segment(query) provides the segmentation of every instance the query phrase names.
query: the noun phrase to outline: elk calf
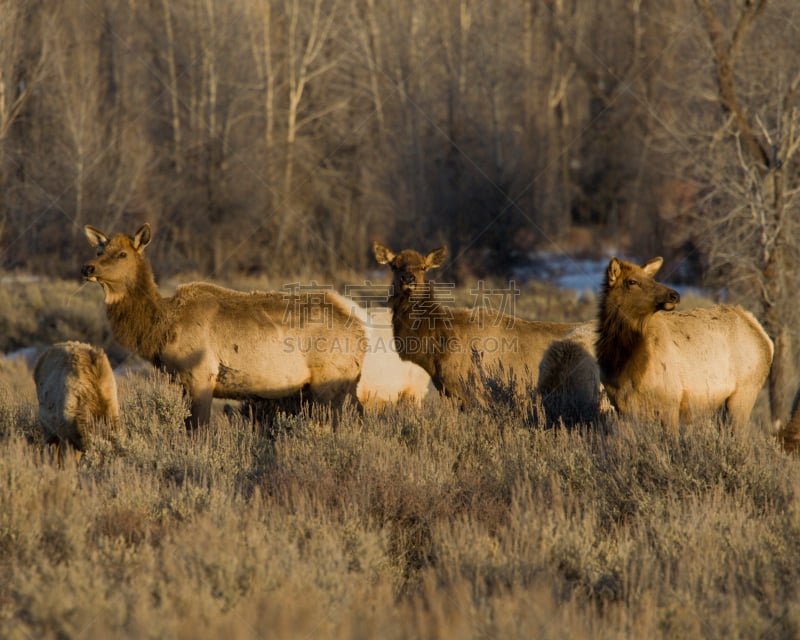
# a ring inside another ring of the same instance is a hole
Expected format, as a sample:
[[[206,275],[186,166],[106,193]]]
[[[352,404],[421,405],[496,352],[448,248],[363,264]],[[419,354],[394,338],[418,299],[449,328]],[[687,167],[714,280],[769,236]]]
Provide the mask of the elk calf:
[[[608,265],[599,303],[599,333],[596,345],[596,353],[603,384],[613,403],[622,414],[641,417],[656,416],[667,427],[676,432],[680,420],[688,420],[720,410],[724,411],[734,429],[747,422],[759,392],[768,376],[773,356],[773,343],[754,317],[739,306],[718,305],[710,308],[678,312],[673,311],[680,300],[678,292],[652,279],[662,264],[662,258],[656,258],[641,266],[612,258]]]
[[[795,452],[800,451],[800,389],[798,389],[793,400],[789,422],[781,428],[775,434],[784,450],[788,452]]]
[[[593,322],[578,327],[562,339],[553,342],[544,353],[540,364],[537,390],[548,419],[554,421],[560,418],[566,426],[594,421],[613,410],[603,387],[599,368],[595,355],[595,344],[597,337],[597,330]]]
[[[34,371],[39,407],[39,421],[46,443],[62,446],[68,443],[76,449],[79,457],[84,450],[96,422],[103,420],[113,426],[118,422],[119,414],[116,382],[108,358],[103,350],[84,343],[70,341],[55,344],[46,350],[38,359]]]

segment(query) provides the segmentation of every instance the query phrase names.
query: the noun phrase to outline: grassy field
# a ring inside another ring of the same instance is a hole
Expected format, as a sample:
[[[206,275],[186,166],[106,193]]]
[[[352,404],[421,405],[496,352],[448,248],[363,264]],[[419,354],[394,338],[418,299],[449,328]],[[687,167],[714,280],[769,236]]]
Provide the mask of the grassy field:
[[[800,482],[800,464],[780,451],[758,411],[748,431],[730,434],[711,421],[686,426],[675,439],[654,424],[616,420],[569,430],[540,424],[536,405],[528,398],[501,398],[488,410],[459,408],[432,398],[420,410],[402,406],[380,413],[346,413],[334,429],[329,416],[314,410],[303,416],[279,415],[271,425],[253,425],[235,414],[216,413],[212,426],[190,436],[182,425],[188,409],[179,388],[158,372],[132,373],[120,378],[121,422],[118,431],[97,433],[80,465],[68,458],[61,467],[39,443],[33,382],[25,362],[0,360],[0,634],[4,638],[526,638],[779,638],[800,636],[800,511],[795,494]],[[100,300],[83,291],[40,334],[31,319],[29,341],[51,341],[59,331],[80,333],[81,322],[95,334],[80,337],[101,344],[106,339]],[[545,293],[531,291],[518,313],[533,315],[546,303],[566,316],[592,317],[591,301],[544,302]],[[17,302],[6,313],[4,328],[20,336],[26,315],[45,294],[4,292]],[[33,287],[75,290],[76,285],[49,284]]]

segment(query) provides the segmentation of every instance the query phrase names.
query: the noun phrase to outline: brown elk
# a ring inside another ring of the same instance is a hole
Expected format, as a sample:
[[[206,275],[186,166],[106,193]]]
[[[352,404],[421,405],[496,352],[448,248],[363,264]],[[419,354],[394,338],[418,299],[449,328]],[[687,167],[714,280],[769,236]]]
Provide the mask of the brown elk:
[[[366,335],[362,323],[353,316],[346,302],[330,290],[305,295],[297,290],[286,292],[240,292],[201,282],[180,286],[172,297],[162,297],[158,292],[149,262],[143,253],[151,238],[150,226],[145,224],[132,236],[117,234],[110,237],[95,227],[86,225],[85,234],[98,255],[82,267],[82,275],[86,280],[98,282],[104,290],[107,315],[114,337],[121,345],[175,375],[191,398],[191,426],[209,422],[212,397],[235,399],[260,398],[276,399],[298,396],[331,404],[341,403],[348,397],[358,404],[356,393],[366,346]]]
[[[414,362],[427,371],[439,392],[462,400],[466,399],[465,386],[471,379],[478,379],[478,365],[489,371],[502,365],[505,370],[512,370],[516,376],[517,392],[522,391],[523,375],[535,386],[542,354],[551,342],[560,338],[579,325],[568,323],[526,321],[483,306],[472,309],[446,307],[436,300],[433,294],[434,288],[425,278],[426,271],[443,265],[447,252],[443,247],[424,256],[410,249],[397,253],[377,242],[372,246],[377,263],[388,265],[393,273],[392,291],[389,300],[393,315],[392,320],[395,343],[401,358]]]
[[[688,420],[722,410],[734,429],[747,423],[759,392],[768,376],[773,356],[773,343],[754,317],[739,306],[716,305],[710,308],[679,312],[673,311],[680,300],[678,292],[652,279],[662,264],[662,258],[656,258],[641,266],[613,258],[608,265],[599,303],[599,333],[596,345],[596,353],[603,384],[613,403],[622,414],[643,417],[656,416],[669,429],[676,432],[680,420]]]
[[[104,421],[110,426],[115,426],[119,418],[119,411],[116,382],[108,358],[103,350],[84,343],[71,341],[54,344],[41,354],[33,370],[39,405],[39,422],[46,444],[57,444],[60,455],[62,446],[69,444],[75,448],[79,459],[97,422]]]

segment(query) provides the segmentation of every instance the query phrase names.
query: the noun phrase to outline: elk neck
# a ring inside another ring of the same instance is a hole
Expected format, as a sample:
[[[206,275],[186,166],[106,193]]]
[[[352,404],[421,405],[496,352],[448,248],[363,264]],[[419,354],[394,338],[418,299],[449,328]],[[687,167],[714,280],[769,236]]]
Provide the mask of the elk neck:
[[[132,285],[128,286],[120,296],[115,297],[114,301],[107,304],[107,316],[115,339],[123,346],[152,362],[156,362],[166,342],[168,324],[167,313],[167,302],[158,292],[151,269],[146,261],[142,261],[137,267],[136,277]]]
[[[646,366],[647,358],[645,332],[649,316],[633,320],[624,311],[621,305],[604,291],[601,297],[599,319],[599,332],[596,344],[596,355],[604,383],[613,385],[620,375],[631,369],[641,370]]]
[[[433,377],[437,369],[436,364],[437,354],[443,354],[446,346],[453,336],[453,319],[448,309],[443,308],[441,304],[435,300],[432,287],[419,288],[415,290],[399,288],[395,283],[394,292],[388,299],[392,310],[392,321],[395,344],[402,359],[411,361],[423,368]]]

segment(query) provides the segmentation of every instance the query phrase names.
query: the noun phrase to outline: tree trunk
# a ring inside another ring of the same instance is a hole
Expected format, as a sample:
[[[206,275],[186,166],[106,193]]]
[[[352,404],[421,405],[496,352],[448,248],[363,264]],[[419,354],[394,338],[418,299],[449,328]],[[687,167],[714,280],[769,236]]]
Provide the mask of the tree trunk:
[[[168,0],[162,0],[164,23],[167,41],[167,50],[166,54],[170,86],[169,86],[173,143],[173,161],[176,173],[180,174],[183,168],[182,163],[182,137],[179,107],[179,92],[177,80],[177,72],[175,58],[175,40],[172,22],[172,18]]]
[[[778,420],[784,423],[789,420],[793,396],[795,389],[792,383],[795,368],[793,355],[794,351],[793,339],[789,328],[784,324],[777,329],[774,340],[775,351],[768,383],[770,410],[773,421]]]

